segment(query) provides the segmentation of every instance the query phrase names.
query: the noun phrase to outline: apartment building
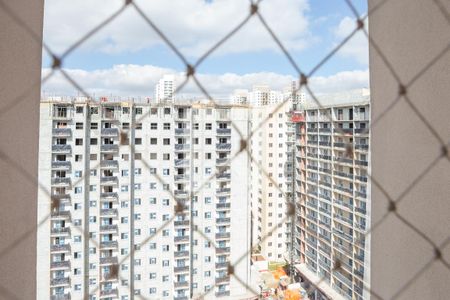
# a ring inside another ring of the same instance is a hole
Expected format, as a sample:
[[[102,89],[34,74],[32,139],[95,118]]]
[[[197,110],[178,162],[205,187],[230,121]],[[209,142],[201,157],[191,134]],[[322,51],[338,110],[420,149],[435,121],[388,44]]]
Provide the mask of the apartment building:
[[[368,97],[364,97],[357,102],[335,105],[322,108],[310,106],[291,113],[292,121],[296,124],[297,136],[295,145],[296,167],[295,179],[296,187],[296,213],[294,237],[294,256],[297,263],[295,267],[301,281],[313,283],[323,278],[319,287],[312,296],[313,299],[369,299],[370,297],[362,285],[370,286],[370,265],[369,258],[370,240],[365,236],[370,222],[370,182],[368,178],[370,167],[370,110]],[[340,267],[334,269],[337,261]]]
[[[249,281],[250,210],[247,172],[242,172],[249,164],[248,155],[238,155],[230,162],[230,158],[239,151],[241,138],[237,133],[248,134],[248,109],[241,106],[216,106],[204,104],[141,104],[130,102],[99,103],[82,99],[48,99],[41,101],[40,126],[39,181],[42,185],[38,197],[38,220],[42,225],[38,227],[37,264],[37,299],[131,299],[140,296],[150,299],[189,299],[209,291],[207,298],[236,298],[246,293],[246,287],[228,274],[227,267],[230,262],[245,285]]]
[[[175,95],[174,96],[175,88],[175,80],[173,75],[164,75],[158,82],[156,86],[155,87],[155,103],[173,103]]]

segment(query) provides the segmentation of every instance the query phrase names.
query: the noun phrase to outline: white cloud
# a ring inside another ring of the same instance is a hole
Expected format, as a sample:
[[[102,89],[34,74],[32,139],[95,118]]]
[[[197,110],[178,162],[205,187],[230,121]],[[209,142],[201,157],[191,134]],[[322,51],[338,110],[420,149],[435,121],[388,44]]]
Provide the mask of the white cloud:
[[[96,96],[108,96],[153,97],[154,87],[163,74],[175,74],[177,83],[180,84],[184,78],[184,74],[171,69],[164,68],[148,65],[116,65],[111,68],[89,71],[77,69],[64,69],[67,73],[83,87],[87,92]],[[236,89],[251,89],[253,85],[262,84],[268,84],[274,89],[280,90],[294,80],[293,76],[267,72],[260,72],[241,75],[232,73],[227,73],[218,75],[212,74],[197,74],[199,80],[211,95],[220,99],[225,99]],[[369,84],[368,80],[369,76],[368,70],[360,71],[351,71],[341,72],[331,76],[318,76],[310,79],[310,87],[318,95],[345,91],[360,88],[367,88]],[[42,90],[47,95],[77,95],[77,90],[65,79],[58,73],[43,85]],[[192,81],[179,92],[186,97],[204,98],[202,94]],[[43,69],[43,77],[48,73],[50,69]]]
[[[183,53],[198,57],[224,36],[248,14],[249,8],[249,0],[216,0],[209,3],[202,0],[134,0],[151,19]],[[61,52],[114,12],[120,8],[124,0],[47,0],[45,8],[44,39],[51,48]],[[111,23],[97,33],[83,45],[83,49],[89,51],[98,51],[106,53],[115,53],[127,51],[136,51],[163,44],[161,40],[132,7],[128,7],[124,13]],[[308,30],[308,20],[305,14],[308,9],[307,0],[278,0],[261,2],[260,10],[269,24],[289,49],[301,49],[306,46],[310,37]],[[245,27],[219,49],[220,53],[246,52],[277,49],[275,44],[255,16]]]
[[[362,31],[358,31],[343,47],[339,50],[338,55],[348,58],[352,58],[362,65],[367,66],[369,57],[368,48],[368,40]],[[356,27],[356,19],[348,17],[344,17],[340,22],[336,29],[334,30],[334,34],[336,38],[336,45],[348,36]],[[368,22],[369,21],[365,20],[365,24],[366,30],[368,27]]]

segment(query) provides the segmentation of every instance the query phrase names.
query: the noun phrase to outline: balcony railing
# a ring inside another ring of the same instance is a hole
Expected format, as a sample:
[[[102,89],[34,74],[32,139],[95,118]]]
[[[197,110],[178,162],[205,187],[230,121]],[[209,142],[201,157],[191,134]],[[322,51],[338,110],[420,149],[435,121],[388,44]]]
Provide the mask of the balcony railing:
[[[52,169],[65,170],[70,170],[71,168],[71,162],[69,161],[54,161],[51,163]]]
[[[190,222],[189,220],[184,220],[178,221],[179,220],[175,221],[174,222],[174,226],[189,226]]]
[[[189,160],[185,159],[175,159],[175,166],[189,166]]]
[[[230,251],[230,247],[219,247],[221,248],[216,248],[216,254],[222,254],[229,253]]]
[[[101,209],[100,214],[104,216],[116,216],[118,212],[118,210],[116,209],[109,208],[111,209]]]
[[[102,136],[111,137],[118,137],[119,135],[119,129],[117,128],[102,128],[101,130],[101,134]]]
[[[189,282],[187,281],[177,281],[179,282],[174,282],[174,287],[176,288],[183,287],[187,287],[189,286]]]
[[[220,203],[216,204],[216,209],[230,209],[231,204],[229,203]]]
[[[187,235],[183,235],[181,236],[174,236],[174,241],[177,242],[189,242],[189,236]]]
[[[72,266],[71,265],[70,261],[59,261],[57,262],[51,262],[50,264],[50,268],[53,269],[68,269]]]
[[[103,198],[118,198],[118,193],[116,192],[104,192],[100,194],[100,197]]]
[[[69,211],[52,211],[51,213],[51,217],[53,218],[57,218],[70,219],[71,217],[71,212]]]
[[[230,218],[222,217],[224,218],[216,218],[216,223],[221,224],[231,223],[230,222]]]
[[[69,252],[71,251],[71,247],[70,244],[62,244],[60,245],[51,245],[51,249],[50,247],[51,252]]]
[[[182,273],[189,272],[189,266],[175,266],[174,268],[174,272],[177,273]]]
[[[103,144],[105,145],[101,145],[101,152],[111,153],[118,152],[119,148],[119,146],[114,144]]]
[[[216,233],[215,237],[217,238],[215,239],[229,239],[230,237],[230,233],[228,232],[224,232],[222,233]]]
[[[190,130],[186,128],[175,128],[175,135],[186,135],[190,133]]]
[[[216,193],[219,194],[225,194],[230,193],[231,189],[229,188],[220,188],[216,190]]]
[[[218,297],[223,297],[230,296],[230,291],[219,291],[215,293],[215,296]]]
[[[101,163],[101,168],[105,169],[114,168],[118,168],[118,161],[114,160],[102,160]]]
[[[216,149],[219,150],[231,150],[231,144],[229,143],[217,143],[216,145]]]
[[[175,251],[174,254],[174,256],[178,258],[179,257],[184,257],[189,256],[189,251]]]
[[[222,165],[227,163],[228,162],[228,158],[219,158],[217,159],[216,160],[216,165]]]
[[[54,128],[52,131],[52,135],[56,137],[70,137],[72,132],[70,128]]]
[[[71,178],[69,177],[56,177],[51,179],[51,184],[54,185],[71,185]]]
[[[178,151],[186,151],[190,149],[190,145],[188,144],[175,144],[175,150]]]
[[[231,129],[229,128],[218,128],[216,132],[217,132],[217,135],[231,135]]]
[[[56,145],[52,145],[52,152],[56,153],[60,153],[69,154],[71,153],[71,145],[65,144],[58,144]]]
[[[113,248],[117,248],[118,246],[118,242],[116,241],[102,241],[100,244],[100,248],[102,249]]]
[[[101,257],[100,260],[100,264],[103,265],[116,265],[118,262],[118,258],[116,256],[112,256],[110,257]]]
[[[341,142],[336,142],[332,145],[334,145],[334,147],[343,148],[345,148],[346,144],[345,146],[345,143]]]
[[[117,296],[118,292],[118,290],[116,289],[105,289],[100,291],[100,295],[101,297],[104,296]]]
[[[118,228],[118,226],[116,225],[110,224],[112,225],[101,225],[100,228],[100,232],[117,232]]]
[[[222,277],[217,277],[215,280],[216,284],[221,283],[228,282],[230,280],[230,276],[226,276]]]
[[[221,269],[228,268],[229,263],[227,262],[219,262],[215,264],[216,269]]]
[[[69,277],[65,277],[63,278],[55,278],[51,279],[50,284],[52,286],[66,285],[70,285],[70,279]]]
[[[118,177],[116,176],[104,176],[100,178],[100,183],[104,185],[113,184],[117,184],[118,182]]]
[[[51,234],[61,235],[64,234],[70,234],[71,230],[70,231],[70,227],[57,227],[55,228],[51,228]]]
[[[71,294],[69,293],[65,293],[67,294],[55,294],[50,296],[50,300],[70,300],[71,298]]]
[[[216,179],[221,180],[225,180],[229,179],[227,180],[231,179],[231,174],[229,173],[223,173],[218,175],[217,174]]]

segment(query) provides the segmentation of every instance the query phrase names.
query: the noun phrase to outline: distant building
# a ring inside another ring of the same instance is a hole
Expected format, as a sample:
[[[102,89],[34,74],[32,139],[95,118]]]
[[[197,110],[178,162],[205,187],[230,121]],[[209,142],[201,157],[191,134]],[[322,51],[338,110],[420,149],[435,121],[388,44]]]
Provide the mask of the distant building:
[[[155,88],[155,102],[158,103],[174,103],[175,82],[174,75],[164,75],[159,81]]]

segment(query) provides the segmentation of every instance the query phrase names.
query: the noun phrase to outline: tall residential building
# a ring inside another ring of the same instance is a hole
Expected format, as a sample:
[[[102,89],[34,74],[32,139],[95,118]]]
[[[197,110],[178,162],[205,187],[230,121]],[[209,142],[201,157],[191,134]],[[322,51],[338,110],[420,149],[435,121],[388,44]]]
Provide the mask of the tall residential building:
[[[368,97],[356,103],[335,105],[323,108],[307,107],[292,113],[292,121],[297,124],[296,159],[296,171],[295,175],[296,189],[296,213],[294,237],[294,256],[297,260],[296,269],[302,281],[316,283],[323,278],[311,299],[369,299],[370,295],[363,286],[370,286],[370,241],[365,235],[370,223],[370,182],[368,178],[370,167],[370,131],[370,112]]]
[[[173,75],[164,75],[158,82],[158,83],[155,87],[155,102],[158,103],[173,103],[174,101],[175,84],[175,80]]]
[[[252,108],[250,120],[253,133],[250,145],[253,159],[251,163],[251,194],[252,216],[252,245],[259,245],[259,247],[253,247],[254,252],[259,253],[266,259],[272,261],[283,261],[290,257],[291,229],[291,222],[286,213],[286,202],[292,198],[293,186],[293,142],[295,138],[295,126],[291,123],[289,114],[293,106],[299,105],[304,97],[299,94],[293,85],[291,91],[284,93],[284,100],[272,104],[258,105]]]
[[[236,128],[244,135],[248,134],[248,108],[233,106],[211,106],[204,104],[137,104],[128,102],[100,103],[76,99],[71,101],[59,100],[45,100],[41,102],[40,123],[39,181],[42,185],[38,198],[38,219],[41,224],[38,228],[37,265],[37,299],[132,299],[139,295],[149,299],[189,299],[210,290],[207,298],[231,297],[236,298],[246,293],[245,284],[249,283],[250,215],[247,172],[241,172],[249,167],[248,156],[241,154],[228,161],[242,146]],[[232,263],[244,286],[227,272],[228,263]],[[197,230],[205,234],[210,240],[205,239]]]

